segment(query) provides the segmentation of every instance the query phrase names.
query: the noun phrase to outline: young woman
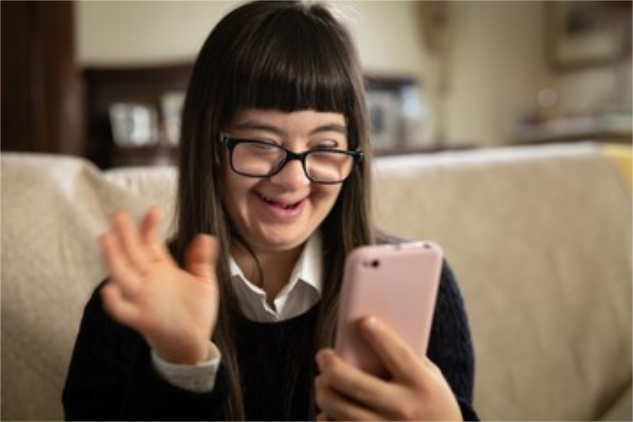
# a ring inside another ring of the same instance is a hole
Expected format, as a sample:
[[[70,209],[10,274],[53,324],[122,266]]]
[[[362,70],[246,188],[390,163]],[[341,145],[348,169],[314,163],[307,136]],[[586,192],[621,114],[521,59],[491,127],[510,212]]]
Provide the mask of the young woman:
[[[111,277],[96,289],[85,310],[62,398],[68,420],[253,420],[476,419],[471,406],[474,362],[468,325],[458,287],[448,267],[444,266],[427,358],[419,359],[388,326],[371,317],[358,327],[392,373],[389,379],[378,379],[347,365],[332,349],[345,256],[355,247],[377,242],[371,215],[371,154],[362,74],[350,34],[330,5],[290,1],[269,2],[259,1],[241,6],[226,16],[213,30],[201,50],[190,81],[183,116],[180,157],[176,233],[168,248],[156,235],[161,212],[152,208],[138,228],[124,211],[112,216],[112,229],[99,240]]]

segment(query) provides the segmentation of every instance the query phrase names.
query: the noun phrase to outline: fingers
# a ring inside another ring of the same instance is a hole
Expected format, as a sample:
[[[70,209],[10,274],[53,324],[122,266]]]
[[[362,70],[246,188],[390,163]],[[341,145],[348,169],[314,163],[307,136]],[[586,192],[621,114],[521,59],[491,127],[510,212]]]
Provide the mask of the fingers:
[[[148,244],[159,240],[157,234],[157,228],[162,218],[162,212],[159,206],[154,206],[149,209],[144,218],[142,224],[142,230],[141,230],[143,241]]]
[[[172,260],[164,243],[159,236],[157,231],[161,218],[161,210],[156,206],[151,208],[145,216],[140,231],[128,214],[124,212],[115,212],[112,217],[112,232],[104,235],[101,239],[102,248],[109,268],[116,281],[122,281],[122,287],[124,295],[130,295],[137,286],[138,279],[143,277],[151,268],[153,263],[164,260]],[[217,241],[210,235],[198,235],[192,242],[186,253],[186,269],[197,277],[211,279],[215,271],[215,263],[218,253]]]
[[[116,320],[124,325],[133,326],[140,315],[140,311],[134,306],[134,304],[126,299],[119,285],[109,282],[102,288],[101,293],[103,304],[107,312]]]
[[[99,242],[104,257],[111,274],[111,282],[119,284],[120,293],[128,297],[133,297],[138,290],[140,286],[141,281],[137,271],[133,267],[125,256],[124,252],[117,237],[109,232],[100,237]]]
[[[208,280],[213,278],[215,273],[215,265],[218,254],[218,244],[216,239],[210,235],[202,234],[198,234],[194,239],[188,248],[186,254],[186,270],[198,277]]]
[[[320,375],[315,378],[315,397],[317,404],[322,412],[319,420],[345,420],[349,421],[356,420],[371,421],[380,419],[377,415],[365,407],[360,405],[353,400],[337,391],[329,382],[326,376]]]
[[[335,420],[331,418],[326,414],[324,413],[319,413],[316,417],[316,421],[321,422],[327,422]]]
[[[160,222],[162,219],[162,212],[159,206],[152,206],[143,219],[141,230],[141,238],[146,248],[150,255],[150,259],[160,259],[169,256],[169,254],[165,245],[158,233],[158,229]]]
[[[377,378],[371,376],[349,365],[343,364],[342,360],[331,350],[322,350],[317,355],[317,362],[322,373],[326,374],[326,376],[330,384],[343,394],[352,398],[359,402],[367,402],[372,400],[384,390],[384,384]]]
[[[113,232],[116,237],[125,257],[133,267],[142,273],[146,272],[150,262],[141,239],[138,228],[129,215],[124,212],[118,211],[112,214],[112,226]]]
[[[386,380],[367,374],[345,362],[332,350],[322,350],[317,355],[317,361],[321,373],[315,380],[316,400],[323,414],[330,418],[338,420],[460,420],[461,414],[456,400],[450,387],[437,367],[425,357],[418,357],[415,353],[402,339],[386,325],[373,318],[361,320],[360,330],[363,336],[379,356],[393,377]]]
[[[128,299],[134,297],[140,286],[143,276],[148,273],[153,262],[161,258],[151,248],[164,248],[164,243],[157,237],[156,228],[160,220],[160,211],[159,207],[153,207],[145,216],[141,233],[129,214],[120,211],[114,212],[111,218],[112,230],[106,233],[100,237],[101,250],[111,274],[111,282],[118,284],[122,294]],[[150,246],[146,245],[147,241],[153,242]]]
[[[142,273],[146,272],[150,264],[155,261],[163,259],[170,259],[164,241],[158,236],[158,228],[162,215],[160,208],[158,206],[154,206],[147,212],[142,221],[140,230],[128,213],[120,211],[113,212],[111,219],[112,232],[117,238],[126,258],[132,266]]]
[[[338,420],[362,420],[366,421],[373,420],[397,420],[398,409],[402,404],[402,399],[406,394],[405,390],[400,385],[386,381],[364,372],[357,368],[350,365],[342,360],[337,354],[330,350],[321,350],[317,355],[317,362],[321,371],[317,385],[317,399],[323,402],[318,402],[324,412]],[[373,419],[381,415],[382,419]]]
[[[363,336],[373,348],[393,377],[406,383],[413,385],[419,384],[424,378],[422,373],[424,369],[428,369],[426,364],[427,360],[417,356],[408,344],[398,335],[387,326],[374,317],[369,317],[362,320],[360,324],[360,328]]]

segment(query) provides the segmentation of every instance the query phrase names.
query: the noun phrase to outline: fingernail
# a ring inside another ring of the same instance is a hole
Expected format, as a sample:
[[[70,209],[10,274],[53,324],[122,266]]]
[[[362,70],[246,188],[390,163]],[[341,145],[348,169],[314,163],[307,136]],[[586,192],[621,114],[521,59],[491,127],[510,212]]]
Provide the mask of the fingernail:
[[[363,327],[367,330],[371,332],[377,332],[380,328],[380,323],[377,318],[372,316],[372,317],[365,318],[363,321]]]
[[[105,248],[108,241],[107,236],[109,235],[106,233],[102,233],[102,234],[98,236],[98,244],[101,248]]]
[[[324,350],[322,350],[317,353],[316,357],[316,361],[318,366],[320,370],[322,370],[327,367],[328,363],[328,351]]]

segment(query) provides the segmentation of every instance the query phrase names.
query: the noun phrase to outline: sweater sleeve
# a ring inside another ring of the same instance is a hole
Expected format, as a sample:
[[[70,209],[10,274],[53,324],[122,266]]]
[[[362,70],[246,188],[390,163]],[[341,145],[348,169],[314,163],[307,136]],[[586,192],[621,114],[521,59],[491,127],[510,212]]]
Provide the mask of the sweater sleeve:
[[[448,263],[444,262],[437,299],[436,306],[429,344],[428,356],[440,369],[457,398],[464,420],[479,420],[478,416],[472,406],[475,364],[474,353],[467,316],[463,300],[455,277]]]
[[[100,293],[101,286],[96,289],[85,308],[70,363],[62,398],[66,420],[224,420],[224,408],[228,398],[228,379],[225,366],[220,364],[213,392],[198,393],[178,388],[159,376],[152,365],[150,348],[140,335],[112,320],[103,310]]]
[[[208,344],[210,358],[195,365],[189,365],[175,364],[164,360],[152,350],[151,355],[152,363],[154,368],[161,378],[165,379],[173,385],[187,390],[199,392],[209,392],[213,390],[217,373],[221,362],[221,354],[215,345],[210,340]]]

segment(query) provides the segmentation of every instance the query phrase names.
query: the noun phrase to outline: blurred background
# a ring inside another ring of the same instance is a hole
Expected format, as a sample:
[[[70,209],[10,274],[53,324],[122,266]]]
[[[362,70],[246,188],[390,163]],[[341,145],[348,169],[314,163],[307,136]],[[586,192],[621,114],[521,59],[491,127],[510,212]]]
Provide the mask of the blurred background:
[[[631,1],[334,1],[347,18],[358,45],[365,76],[376,160],[375,209],[378,228],[405,239],[432,239],[441,245],[458,277],[468,310],[477,360],[475,406],[483,420],[632,420],[631,343],[632,213],[632,17]],[[173,163],[178,152],[181,105],[195,57],[213,26],[240,2],[234,1],[1,1],[1,124],[2,380],[1,420],[64,420],[60,397],[84,304],[98,281],[105,277],[95,238],[106,229],[113,209],[128,209],[138,218],[150,204],[161,204],[167,212],[162,233],[169,233],[176,182],[174,169],[157,166]],[[8,150],[51,154],[9,154]],[[106,171],[98,172],[82,156]],[[153,165],[138,171],[129,166]]]
[[[345,14],[355,35],[366,76],[376,153],[387,154],[582,140],[631,143],[632,73],[631,38],[631,1],[593,1],[571,2],[535,1],[333,1]],[[12,1],[2,3],[2,150],[59,153],[84,156],[103,167],[172,163],[177,150],[180,107],[193,61],[213,25],[240,2],[232,1]]]

